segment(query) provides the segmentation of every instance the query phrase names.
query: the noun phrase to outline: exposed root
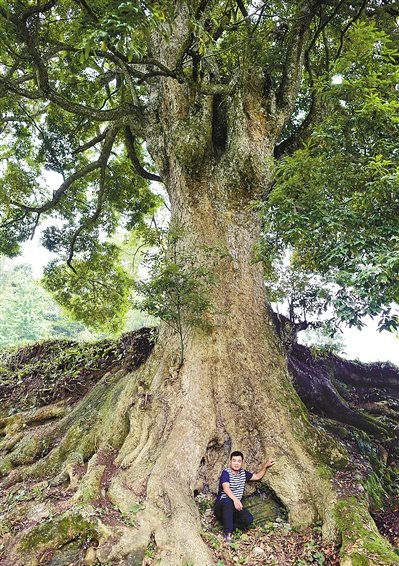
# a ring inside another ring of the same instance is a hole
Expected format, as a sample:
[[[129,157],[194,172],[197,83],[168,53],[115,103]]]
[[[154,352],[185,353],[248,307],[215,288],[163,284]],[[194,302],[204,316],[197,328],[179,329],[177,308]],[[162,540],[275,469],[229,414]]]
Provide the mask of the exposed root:
[[[16,442],[11,442],[12,449],[3,457],[0,466],[0,471],[3,475],[12,471],[6,481],[9,486],[18,481],[49,475],[58,476],[60,481],[71,476],[71,465],[88,461],[98,448],[108,446],[119,447],[128,433],[129,424],[126,418],[126,407],[130,402],[130,395],[133,395],[136,385],[133,379],[121,371],[114,374],[105,375],[82,401],[63,417],[55,422],[49,422],[38,429],[35,427],[29,430]],[[3,442],[9,442],[10,438],[6,436]]]
[[[148,357],[153,347],[154,329],[144,328],[122,335],[117,341],[107,340],[95,343],[83,344],[65,340],[55,340],[26,346],[16,351],[12,350],[0,352],[0,416],[7,416],[8,412],[23,411],[35,407],[48,405],[61,400],[68,400],[69,406],[80,399],[108,372],[114,373],[120,369],[127,373],[139,367]]]
[[[55,552],[53,550],[60,548],[70,542],[78,540],[82,541],[96,539],[107,538],[112,534],[95,517],[91,508],[81,508],[79,511],[75,510],[69,510],[55,517],[51,517],[28,529],[17,538],[16,544],[9,554],[9,563],[22,564],[25,566],[37,566],[43,562],[44,557],[49,558],[49,551]]]
[[[378,420],[374,417],[358,409],[367,408],[368,396],[361,397],[357,388],[355,399],[350,395],[350,391],[339,382],[366,383],[369,390],[373,387],[381,387],[381,370],[375,375],[371,366],[367,372],[365,364],[356,364],[352,362],[345,362],[334,356],[319,359],[315,359],[308,348],[295,343],[289,355],[289,368],[294,380],[295,386],[300,396],[310,410],[322,415],[350,425],[365,431],[381,439],[393,437],[392,428],[387,421]],[[399,371],[389,366],[389,384],[396,392],[399,387]],[[374,404],[374,413],[377,413],[377,406]],[[378,414],[384,414],[384,408]]]
[[[4,417],[0,419],[0,435],[7,436],[14,434],[24,429],[29,426],[39,426],[45,424],[49,421],[61,418],[67,414],[70,410],[70,409],[64,400],[57,403],[49,405],[28,411],[14,414],[8,417]]]
[[[100,458],[98,454],[94,454],[88,463],[86,472],[82,478],[77,474],[72,475],[72,481],[70,481],[70,490],[78,489],[71,500],[75,503],[83,502],[82,503],[87,504],[92,502],[101,495],[101,483],[106,467],[105,465],[99,463]]]
[[[342,541],[340,556],[341,560],[341,566],[354,566],[358,565],[373,566],[371,565],[397,566],[399,562],[399,558],[389,543],[379,532],[375,524],[368,511],[368,506],[366,501],[353,497],[339,501],[335,508],[337,522],[340,526],[340,530]]]
[[[1,444],[3,455],[0,466],[4,475],[3,486],[7,488],[3,498],[4,522],[0,525],[5,538],[4,557],[0,561],[1,566],[34,566],[45,563],[57,547],[79,542],[102,565],[112,560],[141,565],[149,546],[158,565],[180,566],[186,562],[201,566],[214,565],[212,554],[201,537],[199,515],[193,496],[196,489],[216,490],[217,478],[232,446],[244,447],[251,467],[257,467],[261,463],[257,458],[276,454],[280,467],[266,476],[268,484],[288,507],[293,525],[308,524],[317,519],[323,520],[323,534],[333,540],[338,532],[342,538],[342,564],[354,566],[360,552],[373,564],[385,560],[384,564],[393,565],[393,551],[379,534],[368,513],[366,499],[355,505],[347,495],[340,496],[331,482],[331,463],[342,466],[344,450],[322,432],[313,432],[302,405],[293,401],[286,382],[276,386],[276,396],[280,395],[282,405],[271,406],[264,396],[264,383],[236,378],[234,404],[227,394],[226,382],[217,378],[221,374],[252,372],[245,357],[235,356],[234,364],[242,363],[238,370],[229,361],[229,351],[213,356],[210,373],[203,371],[199,379],[197,369],[202,363],[195,351],[176,379],[168,379],[168,353],[158,352],[134,374],[119,370],[104,375],[79,403],[68,408],[63,402],[5,417],[1,421],[4,437]],[[338,402],[347,409],[343,416],[357,413],[363,418],[357,424],[372,424],[371,429],[381,440],[390,428],[361,414],[343,397]],[[269,409],[279,416],[275,423],[265,423],[264,414]],[[355,518],[356,513],[366,528],[349,526]],[[308,453],[298,439],[304,434],[311,448]],[[296,419],[298,430],[290,432],[289,419]],[[318,464],[311,452],[322,457]],[[251,417],[251,430],[247,430],[249,413]],[[34,484],[35,479],[49,478]]]

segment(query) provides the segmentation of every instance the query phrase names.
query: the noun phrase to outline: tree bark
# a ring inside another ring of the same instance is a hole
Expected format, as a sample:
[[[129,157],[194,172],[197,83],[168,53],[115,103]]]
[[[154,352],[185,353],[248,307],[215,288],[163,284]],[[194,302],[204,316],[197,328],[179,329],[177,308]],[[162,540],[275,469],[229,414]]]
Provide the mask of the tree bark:
[[[218,476],[232,449],[241,449],[245,452],[248,468],[257,469],[268,454],[279,462],[267,478],[268,483],[289,510],[291,523],[296,526],[310,524],[318,518],[323,520],[326,535],[334,536],[334,522],[330,512],[334,494],[328,482],[322,479],[317,470],[321,457],[327,461],[338,460],[343,456],[335,445],[309,426],[305,410],[295,393],[288,375],[285,356],[266,311],[261,266],[253,261],[253,247],[258,237],[259,225],[252,210],[224,210],[202,193],[202,199],[184,215],[185,226],[190,229],[187,245],[197,244],[199,256],[206,253],[200,248],[223,250],[220,257],[211,256],[209,263],[219,283],[212,296],[212,312],[209,316],[211,327],[209,332],[198,330],[191,333],[185,348],[184,364],[177,370],[178,342],[164,328],[151,360],[143,370],[146,377],[142,394],[146,400],[145,409],[137,402],[129,415],[130,431],[115,462],[125,469],[113,479],[109,492],[112,501],[123,510],[139,485],[145,485],[145,519],[139,522],[153,533],[165,564],[179,564],[184,559],[203,565],[211,563],[195,526],[198,516],[193,500],[194,490],[208,488],[214,492]],[[167,533],[159,516],[167,517]]]

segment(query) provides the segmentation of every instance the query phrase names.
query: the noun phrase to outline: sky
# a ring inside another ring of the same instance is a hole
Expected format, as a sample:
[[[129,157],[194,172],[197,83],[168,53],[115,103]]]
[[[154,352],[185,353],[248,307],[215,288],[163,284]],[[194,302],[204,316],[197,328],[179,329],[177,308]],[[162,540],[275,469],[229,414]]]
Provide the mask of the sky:
[[[377,322],[371,319],[367,319],[365,328],[360,331],[353,328],[348,328],[344,330],[343,336],[346,344],[344,357],[351,359],[358,359],[364,362],[381,361],[389,361],[399,366],[399,339],[393,334],[386,331],[377,332]],[[12,261],[17,263],[30,263],[35,277],[40,278],[44,267],[50,259],[54,258],[54,254],[49,252],[39,245],[39,234],[37,234],[34,239],[24,243],[22,250],[22,255]]]
[[[361,331],[353,328],[347,329],[344,334],[346,345],[346,357],[350,359],[358,359],[365,362],[378,361],[390,361],[399,366],[399,339],[393,334],[386,331],[377,332],[377,322],[368,318],[366,327]]]

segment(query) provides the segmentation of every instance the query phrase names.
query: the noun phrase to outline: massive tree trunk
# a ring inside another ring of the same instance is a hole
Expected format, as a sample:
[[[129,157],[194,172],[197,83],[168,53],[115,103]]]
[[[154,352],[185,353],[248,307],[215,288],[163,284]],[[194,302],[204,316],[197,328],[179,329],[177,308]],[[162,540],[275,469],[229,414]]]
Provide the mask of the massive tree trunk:
[[[329,462],[342,457],[340,451],[309,426],[304,408],[295,393],[287,373],[285,356],[276,336],[272,322],[267,318],[261,266],[251,261],[259,229],[255,214],[250,210],[227,205],[211,197],[213,186],[209,184],[201,190],[197,202],[187,206],[178,205],[185,212],[179,218],[189,234],[183,245],[196,245],[199,257],[207,255],[218,282],[212,296],[212,312],[209,316],[210,331],[192,331],[185,348],[183,365],[178,367],[178,343],[164,329],[149,364],[143,371],[146,376],[143,394],[146,398],[145,419],[141,407],[137,404],[130,416],[131,432],[126,439],[117,460],[126,470],[116,477],[111,484],[109,493],[113,501],[121,508],[132,498],[121,486],[146,485],[145,509],[141,523],[153,533],[167,564],[179,564],[184,559],[203,565],[211,563],[195,526],[198,518],[193,499],[194,491],[205,485],[215,490],[217,479],[231,449],[244,449],[249,468],[257,468],[267,455],[275,457],[278,463],[268,478],[268,483],[289,510],[292,523],[298,527],[322,518],[326,534],[333,535],[334,523],[331,513],[334,494],[328,482],[321,477],[317,470],[321,457]],[[163,514],[168,517],[166,529],[159,517]],[[210,250],[219,250],[215,255]]]

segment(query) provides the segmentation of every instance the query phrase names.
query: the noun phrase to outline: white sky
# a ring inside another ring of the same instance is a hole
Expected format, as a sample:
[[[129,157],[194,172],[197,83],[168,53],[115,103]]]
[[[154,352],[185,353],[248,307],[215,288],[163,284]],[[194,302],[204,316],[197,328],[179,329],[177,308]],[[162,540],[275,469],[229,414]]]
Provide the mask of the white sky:
[[[345,329],[344,336],[346,343],[346,357],[350,359],[358,359],[365,362],[378,361],[390,361],[399,366],[399,340],[396,335],[385,331],[377,332],[377,321],[369,319],[366,327],[360,331],[353,328]]]

